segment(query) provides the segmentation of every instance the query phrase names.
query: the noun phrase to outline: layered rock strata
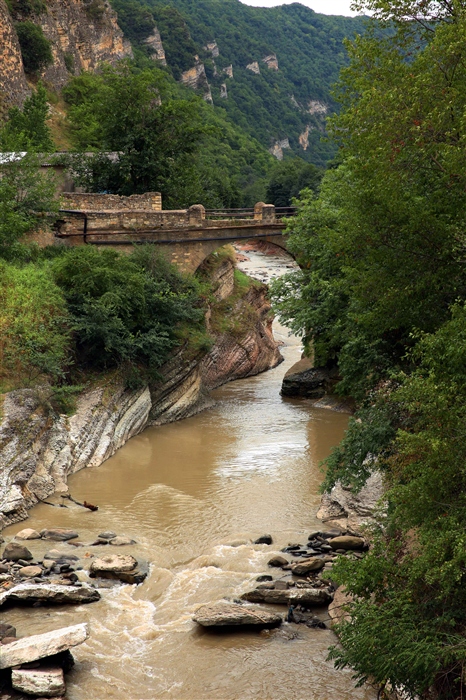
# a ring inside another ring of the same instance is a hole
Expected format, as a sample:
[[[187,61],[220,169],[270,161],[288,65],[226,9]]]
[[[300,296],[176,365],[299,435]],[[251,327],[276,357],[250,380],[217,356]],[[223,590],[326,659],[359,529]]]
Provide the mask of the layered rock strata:
[[[68,476],[88,466],[98,466],[115,453],[128,440],[150,425],[158,425],[190,416],[212,404],[208,391],[230,380],[253,375],[277,365],[282,359],[272,335],[270,309],[265,287],[253,285],[245,296],[236,301],[233,314],[239,318],[246,312],[248,323],[234,332],[219,334],[210,352],[190,355],[181,347],[161,369],[162,381],[136,390],[126,388],[123,379],[109,379],[105,384],[90,388],[78,398],[75,412],[70,416],[57,414],[51,409],[46,388],[17,390],[4,395],[0,415],[0,528],[27,518],[27,509],[57,491],[66,493]],[[229,268],[220,266],[216,269],[217,281],[216,297],[219,302],[232,292],[233,268],[229,262]]]

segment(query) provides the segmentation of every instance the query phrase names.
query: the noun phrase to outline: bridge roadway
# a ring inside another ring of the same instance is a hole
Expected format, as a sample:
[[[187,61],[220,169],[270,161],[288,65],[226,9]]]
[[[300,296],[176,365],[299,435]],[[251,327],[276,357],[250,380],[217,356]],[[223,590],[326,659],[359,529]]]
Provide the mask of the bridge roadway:
[[[133,246],[149,243],[159,245],[170,261],[186,272],[194,272],[211,253],[228,242],[257,239],[272,243],[286,250],[286,235],[282,234],[285,227],[282,214],[294,214],[293,210],[276,210],[274,206],[260,203],[250,210],[240,210],[206,211],[202,205],[196,205],[187,210],[150,211],[146,210],[114,210],[104,211],[63,209],[56,227],[55,236],[67,245],[96,245],[100,247],[111,247],[124,252],[130,252]]]

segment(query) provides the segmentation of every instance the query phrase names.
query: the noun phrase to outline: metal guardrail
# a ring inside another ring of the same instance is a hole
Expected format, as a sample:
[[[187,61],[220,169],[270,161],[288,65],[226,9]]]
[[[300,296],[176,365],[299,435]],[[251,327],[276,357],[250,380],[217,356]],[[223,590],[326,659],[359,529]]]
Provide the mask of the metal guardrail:
[[[255,213],[254,208],[224,208],[222,209],[208,209],[205,213],[206,219],[216,219],[220,220],[229,219],[254,219],[254,215]],[[290,206],[288,207],[275,207],[275,216],[279,219],[295,215],[297,211],[297,207]]]

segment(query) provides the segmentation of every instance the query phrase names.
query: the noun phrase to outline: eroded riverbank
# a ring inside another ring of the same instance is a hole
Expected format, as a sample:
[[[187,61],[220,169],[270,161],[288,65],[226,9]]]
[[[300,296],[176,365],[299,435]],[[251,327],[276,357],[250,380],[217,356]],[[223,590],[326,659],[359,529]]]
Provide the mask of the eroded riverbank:
[[[306,539],[309,531],[323,526],[315,517],[320,499],[318,488],[322,477],[317,464],[341,437],[348,416],[312,407],[311,403],[279,397],[282,375],[300,356],[300,343],[276,325],[276,337],[285,341],[283,365],[262,375],[229,384],[215,391],[216,407],[180,422],[149,429],[131,440],[101,467],[87,469],[69,478],[69,485],[74,498],[99,504],[99,511],[93,514],[71,504],[67,510],[39,504],[31,513],[27,525],[39,530],[53,525],[77,529],[83,542],[91,542],[100,531],[109,529],[137,540],[137,545],[117,549],[152,562],[149,577],[140,588],[125,586],[102,590],[102,600],[88,607],[48,609],[10,609],[1,618],[16,625],[20,634],[30,634],[89,620],[92,636],[74,653],[78,662],[68,679],[69,700],[114,699],[150,700],[157,698],[231,700],[371,700],[376,697],[371,689],[354,689],[350,673],[336,672],[325,659],[328,646],[336,640],[330,631],[288,625],[262,633],[209,634],[197,628],[191,618],[198,606],[226,597],[235,598],[244,593],[259,574],[268,573],[267,560],[290,542]],[[267,531],[274,535],[274,545],[254,545],[250,542]],[[14,525],[3,532],[9,538],[25,525]]]

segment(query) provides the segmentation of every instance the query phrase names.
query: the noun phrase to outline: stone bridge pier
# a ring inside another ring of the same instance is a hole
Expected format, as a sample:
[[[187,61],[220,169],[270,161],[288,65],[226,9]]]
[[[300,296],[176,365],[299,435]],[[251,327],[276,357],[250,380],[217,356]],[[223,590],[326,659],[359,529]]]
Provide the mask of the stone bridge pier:
[[[277,215],[275,207],[261,202],[255,205],[253,210],[245,210],[229,215],[222,212],[207,212],[202,205],[195,205],[186,210],[162,210],[160,197],[157,193],[128,197],[120,197],[113,195],[95,195],[70,193],[65,195],[67,209],[63,207],[54,236],[66,245],[95,245],[101,248],[111,247],[122,252],[131,252],[134,246],[148,243],[157,245],[167,258],[182,271],[193,273],[212,252],[224,245],[235,241],[260,239],[286,249],[286,238],[283,234],[284,223]]]

